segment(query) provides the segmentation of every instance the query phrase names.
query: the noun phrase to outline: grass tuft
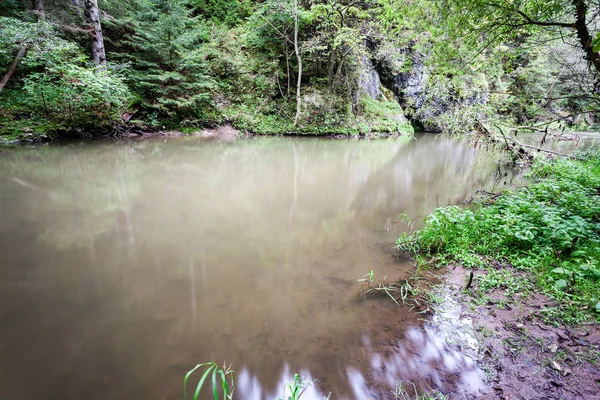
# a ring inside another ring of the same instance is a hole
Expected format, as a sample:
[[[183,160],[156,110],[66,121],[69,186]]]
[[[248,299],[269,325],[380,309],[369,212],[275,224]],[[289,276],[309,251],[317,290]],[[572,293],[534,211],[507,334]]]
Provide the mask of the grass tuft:
[[[184,400],[188,400],[187,391],[188,381],[195,371],[199,369],[205,368],[204,372],[196,386],[192,399],[197,400],[200,398],[200,393],[206,380],[210,375],[211,379],[211,384],[213,400],[219,400],[219,394],[222,394],[222,400],[231,400],[232,398],[235,385],[235,372],[229,367],[225,365],[222,368],[213,362],[208,362],[206,363],[198,364],[186,374],[184,378],[183,391]]]

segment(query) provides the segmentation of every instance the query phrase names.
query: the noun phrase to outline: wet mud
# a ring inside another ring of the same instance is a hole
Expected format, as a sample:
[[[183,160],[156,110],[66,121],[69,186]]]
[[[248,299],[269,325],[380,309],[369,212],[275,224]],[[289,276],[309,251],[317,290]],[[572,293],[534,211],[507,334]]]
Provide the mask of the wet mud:
[[[466,321],[456,346],[464,345],[468,340],[475,340],[470,352],[486,376],[486,388],[477,395],[452,394],[450,398],[500,399],[600,399],[600,330],[597,324],[574,326],[552,326],[544,323],[540,310],[554,305],[553,300],[540,294],[536,294],[508,299],[502,290],[495,290],[487,294],[490,300],[483,305],[476,305],[472,296],[479,290],[475,282],[468,291],[463,291],[471,271],[455,265],[447,268],[447,282],[444,287],[448,297],[452,297],[454,314],[441,321],[442,326],[450,324],[454,321]],[[477,270],[475,275],[486,273]]]

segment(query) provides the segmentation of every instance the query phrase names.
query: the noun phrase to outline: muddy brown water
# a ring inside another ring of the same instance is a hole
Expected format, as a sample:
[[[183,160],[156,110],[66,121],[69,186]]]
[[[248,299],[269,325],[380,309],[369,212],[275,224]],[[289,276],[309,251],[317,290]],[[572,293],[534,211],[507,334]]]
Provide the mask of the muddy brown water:
[[[231,362],[238,375],[236,399],[271,399],[283,395],[282,387],[297,372],[313,382],[302,399],[319,399],[331,392],[333,399],[389,398],[398,381],[460,393],[475,393],[483,384],[484,375],[469,357],[454,348],[420,315],[386,300],[358,301],[359,277],[373,269],[376,281],[409,276],[414,267],[393,257],[393,241],[410,228],[398,215],[404,213],[417,222],[439,205],[459,204],[475,189],[499,190],[512,182],[497,171],[493,160],[458,142],[428,135],[414,139],[348,140],[286,138],[251,138],[229,141],[195,138],[160,139],[0,149],[0,399],[181,399],[183,375],[199,361]]]

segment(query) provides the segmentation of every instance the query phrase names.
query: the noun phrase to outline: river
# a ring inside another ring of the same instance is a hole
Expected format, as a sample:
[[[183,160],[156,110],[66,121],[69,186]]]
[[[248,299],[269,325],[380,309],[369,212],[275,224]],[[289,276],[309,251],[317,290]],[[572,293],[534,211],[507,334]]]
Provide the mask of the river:
[[[401,233],[419,226],[424,216],[440,205],[459,204],[476,189],[501,190],[515,183],[499,171],[492,157],[484,156],[467,144],[427,134],[416,139],[341,140],[267,137],[226,140],[194,137],[0,148],[0,386],[1,399],[181,399],[183,375],[198,362],[232,363],[238,377],[235,399],[272,399],[282,395],[283,386],[297,372],[312,383],[302,399],[319,399],[331,392],[333,399],[389,398],[396,381],[441,389],[474,394],[483,384],[484,375],[467,355],[446,342],[422,315],[384,299],[359,301],[360,278],[373,269],[376,281],[409,277],[415,266],[394,256],[393,242]],[[403,213],[416,222],[414,227],[398,216]]]

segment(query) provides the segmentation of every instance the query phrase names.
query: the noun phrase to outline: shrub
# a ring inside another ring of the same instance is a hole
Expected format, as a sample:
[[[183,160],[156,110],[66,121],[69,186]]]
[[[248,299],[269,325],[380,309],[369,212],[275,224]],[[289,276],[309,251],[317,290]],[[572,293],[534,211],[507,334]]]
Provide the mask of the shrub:
[[[101,71],[70,64],[65,64],[48,68],[45,73],[32,73],[25,79],[23,89],[29,94],[24,106],[35,116],[52,123],[59,129],[69,130],[74,127],[81,127],[107,125],[118,120],[125,109],[130,98],[128,89],[121,79],[109,72]]]

